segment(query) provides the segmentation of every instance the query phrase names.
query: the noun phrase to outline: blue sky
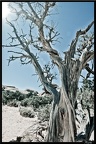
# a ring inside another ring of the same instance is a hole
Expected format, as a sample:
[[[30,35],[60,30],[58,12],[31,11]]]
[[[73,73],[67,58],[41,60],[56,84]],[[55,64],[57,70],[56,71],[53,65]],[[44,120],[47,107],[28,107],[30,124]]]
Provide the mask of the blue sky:
[[[68,49],[71,42],[75,37],[76,30],[83,29],[93,20],[94,20],[94,2],[58,2],[56,8],[55,6],[54,11],[54,15],[51,16],[51,18],[49,18],[48,17],[49,23],[52,19],[57,26],[58,33],[59,32],[60,32],[60,36],[63,38],[61,39],[59,44],[58,42],[52,47],[59,51],[62,57],[62,51],[66,51]],[[28,88],[36,90],[41,92],[42,91],[42,87],[38,87],[40,84],[40,82],[37,82],[38,78],[38,76],[33,76],[31,75],[35,73],[34,67],[31,65],[21,65],[19,60],[17,60],[13,62],[12,61],[8,67],[8,63],[7,59],[11,56],[7,51],[10,49],[6,48],[2,48],[2,84],[5,85],[13,85],[20,89],[24,89]],[[2,20],[2,44],[8,44],[8,40],[6,40],[8,37],[8,33],[11,33],[12,29],[7,25],[4,18]],[[40,54],[41,57],[40,62],[43,64],[47,64],[45,63],[49,60],[49,56],[44,53]],[[55,67],[55,69],[52,73],[57,72],[58,74],[58,71]],[[60,86],[60,82],[58,79],[57,82]],[[8,17],[9,19],[11,16],[11,14],[9,14]],[[21,28],[22,27],[22,23],[20,23]],[[57,14],[56,15],[55,13],[59,13]]]

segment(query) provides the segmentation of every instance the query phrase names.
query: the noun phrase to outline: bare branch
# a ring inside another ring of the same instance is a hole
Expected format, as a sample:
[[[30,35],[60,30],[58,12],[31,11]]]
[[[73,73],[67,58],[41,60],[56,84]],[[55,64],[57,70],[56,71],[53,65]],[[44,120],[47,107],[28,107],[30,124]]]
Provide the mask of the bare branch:
[[[78,36],[83,35],[87,33],[90,29],[94,23],[94,21],[92,21],[87,27],[86,29],[81,31],[82,30],[77,31],[76,36],[76,37],[80,37]]]
[[[24,53],[12,51],[7,51],[9,52],[19,54],[26,56],[28,56],[24,54]]]
[[[9,44],[11,45],[2,45],[2,47],[16,47],[21,45],[22,44],[17,44],[13,45]]]
[[[87,65],[86,63],[85,68],[89,73],[94,75],[94,71],[90,68],[88,64]]]
[[[38,62],[36,58],[36,56],[34,56],[34,54],[30,52],[30,50],[27,51],[28,50],[26,50],[29,55],[31,57],[31,61],[35,68],[39,76],[41,82],[46,89],[48,91],[55,97],[56,92],[57,94],[56,88],[55,90],[53,86],[52,88],[52,84],[49,83],[45,77],[41,67]]]
[[[39,20],[39,18],[37,14],[34,10],[32,6],[31,7],[31,2],[27,2],[28,5],[32,12],[34,17]]]
[[[85,79],[86,78],[82,75],[80,75],[81,77]]]
[[[7,20],[8,24],[13,28],[15,34],[23,49],[24,50],[29,54],[29,55],[28,59],[30,56],[31,62],[31,64],[32,62],[40,78],[41,83],[43,83],[43,84],[46,88],[49,92],[50,90],[50,94],[51,92],[55,98],[54,92],[55,94],[56,92],[56,90],[52,87],[51,83],[50,85],[49,83],[46,78],[45,78],[43,73],[41,67],[37,61],[36,56],[34,56],[34,54],[30,52],[29,48],[27,47],[29,46],[23,43],[21,38],[19,36],[17,31],[15,27],[12,23]],[[26,62],[22,61],[22,58],[24,58],[24,54],[23,56],[16,57],[12,56],[9,60],[10,63],[12,60],[16,60],[16,59],[20,58],[22,64],[26,64],[24,63]],[[55,49],[54,52],[55,54]]]
[[[37,75],[39,74],[32,74],[32,76]]]
[[[81,30],[77,31],[76,36],[76,37],[71,43],[70,50],[69,48],[70,53],[69,51],[70,57],[69,55],[70,59],[73,58],[76,51],[76,45],[78,41],[79,36],[82,35],[86,34],[90,29],[94,23],[94,21],[90,23],[85,30]],[[91,47],[92,46],[89,46],[89,50]]]
[[[12,61],[17,60],[15,59],[20,59],[21,63],[23,64],[27,64],[31,61],[25,62],[26,59],[30,59],[30,56],[29,55],[25,55],[24,53],[13,51],[8,51],[9,53],[13,53],[21,55],[19,56],[14,56],[12,55],[8,60],[8,65],[9,67],[9,63]],[[23,61],[23,59],[24,59],[24,60]]]
[[[42,23],[47,15],[48,17],[48,12],[51,7],[55,6],[56,2],[45,2],[44,9],[43,13],[42,13],[41,17]]]
[[[35,11],[34,10],[32,5],[30,4],[32,3],[27,2],[29,3],[27,3],[30,8],[32,12],[31,16],[29,16],[27,12],[22,8],[24,7],[20,5],[21,11],[22,9],[22,14],[24,14],[27,20],[28,19],[32,21],[32,22],[38,26],[40,39],[41,39],[42,47],[40,47],[36,44],[34,44],[32,45],[40,50],[43,50],[49,53],[52,57],[54,54],[56,56],[56,54],[59,58],[60,59],[58,52],[54,49],[52,49],[51,45],[50,47],[50,42],[49,41],[45,39],[43,29],[43,23],[42,22]],[[7,21],[12,28],[13,26],[14,32],[23,48],[27,49],[26,48],[26,46],[23,42],[22,44],[22,41],[17,32],[16,29],[12,23]],[[51,6],[52,8],[55,4],[55,2],[49,2],[48,5],[48,10]],[[59,34],[56,33],[52,38],[51,36],[52,39]],[[55,59],[55,63],[57,63],[56,60],[56,58]],[[31,39],[32,41],[32,37],[31,35]],[[31,34],[31,31],[30,32]],[[43,49],[42,48],[43,46]]]
[[[42,23],[47,15],[49,9],[48,4],[50,2],[45,2],[45,8],[44,6],[45,11],[43,13],[41,17]]]
[[[43,67],[44,70],[43,71],[45,76],[48,81],[48,82],[52,84],[52,80],[55,79],[56,79],[56,74],[52,74],[51,71],[51,66],[49,62],[48,64],[44,65],[44,69]]]
[[[17,33],[17,31],[15,27],[12,23],[7,20],[7,23],[12,27],[17,38],[21,45],[25,48],[25,46],[21,39]]]

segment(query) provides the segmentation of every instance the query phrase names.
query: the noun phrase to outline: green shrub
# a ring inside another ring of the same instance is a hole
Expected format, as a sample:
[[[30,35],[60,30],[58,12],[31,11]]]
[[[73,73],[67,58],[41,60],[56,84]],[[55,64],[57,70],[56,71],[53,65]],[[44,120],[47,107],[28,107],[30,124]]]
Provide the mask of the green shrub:
[[[23,106],[27,107],[28,106],[32,106],[33,104],[34,109],[37,108],[39,108],[40,105],[42,107],[45,106],[46,104],[50,104],[52,100],[52,96],[46,96],[46,95],[42,97],[37,95],[38,92],[31,91],[27,94],[22,94],[21,92],[17,91],[16,92],[10,91],[2,91],[2,102],[3,104],[7,104],[11,106],[16,106],[17,104],[16,105],[17,102],[15,101],[20,101],[21,102],[21,106]],[[34,92],[34,96],[33,94]]]
[[[30,93],[26,94],[26,98],[32,98],[33,96],[33,92],[28,92]]]
[[[34,108],[38,108],[39,107],[39,103],[36,98],[25,98],[25,99],[21,101],[21,106],[26,106],[24,107],[29,106],[33,106]]]
[[[26,106],[24,107],[28,106],[32,106],[32,104],[34,108],[39,108],[39,106],[45,106],[46,104],[50,104],[52,100],[52,97],[46,96],[42,97],[38,96],[34,96],[31,98],[25,98],[25,99],[21,101],[21,106]]]
[[[26,95],[21,93],[22,92],[17,91],[13,93],[14,100],[15,99],[20,101],[26,98]]]
[[[28,106],[28,102],[33,100],[31,99],[33,98],[25,98],[25,99],[21,101],[21,106],[26,106],[24,107]]]
[[[38,111],[38,115],[37,115],[39,120],[45,121],[49,121],[50,114],[51,108],[51,104],[48,104],[44,106],[39,108],[37,111]]]
[[[26,97],[26,95],[24,94],[20,94],[17,98],[17,100],[21,101],[25,99]]]
[[[7,102],[9,101],[9,96],[7,92],[8,91],[3,91],[2,94],[2,102],[4,105],[8,103]]]
[[[53,98],[52,97],[51,95],[49,96],[44,95],[46,96],[42,97],[42,104],[46,105],[44,104],[50,104],[51,103]]]
[[[26,117],[34,118],[35,116],[35,112],[34,112],[32,107],[20,107],[19,110],[21,116]]]
[[[38,92],[36,91],[34,91],[33,94],[35,96],[37,96]]]
[[[2,91],[2,103],[5,104],[9,103],[7,104],[11,103],[10,104],[12,103],[15,103],[14,99],[15,100],[20,101],[26,98],[26,95],[21,93],[22,92],[17,91],[15,92],[7,90],[8,91]],[[11,102],[11,101],[12,101],[13,102]],[[15,104],[13,104],[13,105],[14,105]]]
[[[7,90],[6,93],[9,99],[11,100],[15,99],[15,92]]]
[[[6,105],[11,106],[18,107],[19,103],[20,102],[15,99],[6,103],[8,104]]]

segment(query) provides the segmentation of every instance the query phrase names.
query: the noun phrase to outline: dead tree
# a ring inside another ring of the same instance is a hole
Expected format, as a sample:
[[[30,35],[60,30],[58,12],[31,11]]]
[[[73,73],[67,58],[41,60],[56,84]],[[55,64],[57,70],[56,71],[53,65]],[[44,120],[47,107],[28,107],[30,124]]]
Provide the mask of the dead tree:
[[[83,41],[81,46],[78,48],[77,46],[79,38],[86,35],[94,23],[94,21],[89,24],[84,30],[78,30],[75,37],[72,41],[70,47],[68,51],[64,52],[64,59],[59,55],[58,51],[53,48],[53,42],[58,40],[57,37],[60,34],[55,30],[54,26],[52,26],[48,25],[45,21],[46,20],[48,15],[50,15],[50,10],[55,7],[56,3],[56,2],[17,2],[9,4],[12,11],[18,17],[13,21],[11,21],[7,20],[8,25],[13,29],[13,32],[15,36],[10,35],[11,43],[8,45],[3,45],[3,47],[14,47],[13,49],[8,52],[11,52],[18,55],[13,55],[9,59],[9,63],[19,58],[22,64],[26,64],[31,63],[34,67],[39,77],[42,84],[48,92],[52,94],[53,98],[52,106],[50,116],[49,124],[48,133],[46,141],[51,142],[74,142],[75,140],[76,131],[75,118],[74,108],[76,99],[76,94],[78,86],[78,83],[82,69],[87,68],[86,65],[94,56],[94,51],[91,49],[94,43],[93,41],[93,37],[90,37],[90,43],[88,44],[87,40]],[[33,52],[33,47],[42,52],[46,52],[49,55],[52,62],[56,65],[58,69],[60,74],[61,86],[60,92],[58,92],[54,86],[50,83],[44,75],[43,69],[42,68],[39,63],[39,61],[37,57]],[[18,28],[16,28],[16,22],[17,22],[19,18],[24,18],[22,19],[29,23],[29,35],[24,34],[24,29],[21,29],[21,33],[20,34]],[[35,29],[39,32],[37,32],[37,37],[33,36],[34,32],[31,31]],[[21,51],[15,51],[16,47],[19,47]],[[79,55],[75,58],[76,51]],[[16,7],[14,6],[17,5]],[[18,10],[17,8],[18,5]],[[47,31],[46,33],[44,32]]]

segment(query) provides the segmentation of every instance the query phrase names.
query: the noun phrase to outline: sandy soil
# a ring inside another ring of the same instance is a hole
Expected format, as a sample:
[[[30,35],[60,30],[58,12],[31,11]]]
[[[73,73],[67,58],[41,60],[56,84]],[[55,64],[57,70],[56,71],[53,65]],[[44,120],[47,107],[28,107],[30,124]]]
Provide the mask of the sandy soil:
[[[29,127],[31,126],[38,121],[38,118],[37,117],[33,118],[26,118],[21,116],[19,112],[19,108],[17,107],[18,108],[6,106],[2,106],[2,142],[8,142],[13,139],[15,140],[17,136],[21,136],[24,131]],[[90,140],[94,140],[94,132],[93,130]]]
[[[14,108],[16,107],[2,106],[2,142],[8,142],[13,139],[16,139],[16,137],[21,135],[27,128],[34,124],[34,122],[38,121],[37,120],[37,117],[33,118],[26,118],[21,116],[19,112],[19,108],[18,107]]]

